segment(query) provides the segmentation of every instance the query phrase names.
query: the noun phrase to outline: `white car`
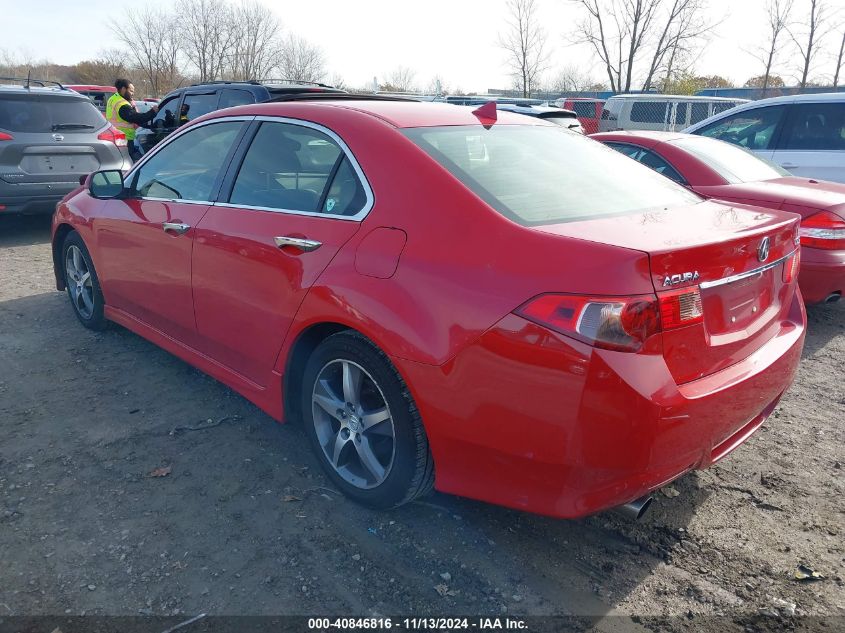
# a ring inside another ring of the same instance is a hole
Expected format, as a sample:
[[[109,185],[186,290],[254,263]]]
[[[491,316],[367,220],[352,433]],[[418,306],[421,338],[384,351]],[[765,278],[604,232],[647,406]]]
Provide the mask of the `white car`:
[[[750,102],[733,108],[687,128],[684,132],[715,138],[741,146],[777,164],[797,176],[845,183],[845,92],[785,96]]]

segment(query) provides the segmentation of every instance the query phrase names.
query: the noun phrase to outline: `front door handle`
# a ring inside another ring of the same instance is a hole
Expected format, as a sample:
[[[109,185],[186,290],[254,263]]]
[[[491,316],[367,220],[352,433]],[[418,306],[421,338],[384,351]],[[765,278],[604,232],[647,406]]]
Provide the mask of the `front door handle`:
[[[322,243],[318,241],[309,239],[286,236],[279,237],[275,237],[274,241],[278,248],[282,248],[288,246],[294,247],[306,252],[314,251],[322,245]]]
[[[177,235],[181,235],[188,231],[191,227],[189,225],[179,222],[163,222],[162,227],[165,232],[169,233],[171,232]]]
[[[781,166],[785,169],[793,169],[798,167],[798,165],[793,163],[787,163],[789,162],[785,163],[782,163]]]

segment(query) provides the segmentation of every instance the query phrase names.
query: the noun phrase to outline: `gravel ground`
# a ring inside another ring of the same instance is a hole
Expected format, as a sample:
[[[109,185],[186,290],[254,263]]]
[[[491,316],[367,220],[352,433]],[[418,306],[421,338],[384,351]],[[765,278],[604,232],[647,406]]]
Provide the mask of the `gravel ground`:
[[[439,494],[391,512],[370,512],[332,491],[296,425],[280,425],[222,385],[121,327],[94,334],[77,324],[65,295],[54,290],[49,243],[49,218],[0,218],[0,616],[84,614],[133,615],[254,614],[587,615],[601,626],[624,624],[625,630],[755,630],[809,626],[820,621],[800,616],[829,616],[827,631],[845,625],[843,487],[845,399],[845,304],[812,308],[801,372],[774,415],[750,441],[710,471],[692,473],[661,492],[644,520],[635,524],[608,513],[577,521],[557,521]],[[824,579],[800,581],[793,577],[799,564],[821,573]]]

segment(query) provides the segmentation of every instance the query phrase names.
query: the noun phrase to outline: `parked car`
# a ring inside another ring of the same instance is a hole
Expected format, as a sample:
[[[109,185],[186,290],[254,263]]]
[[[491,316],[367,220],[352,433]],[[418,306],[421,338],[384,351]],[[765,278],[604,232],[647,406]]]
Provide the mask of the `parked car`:
[[[617,132],[597,134],[593,138],[652,168],[704,197],[799,213],[802,217],[801,230],[801,262],[799,282],[806,303],[837,302],[845,290],[845,185],[791,176],[788,172],[744,149],[713,139],[677,133],[651,132]]]
[[[592,134],[598,132],[602,112],[605,100],[594,98],[574,97],[576,98],[562,98],[555,101],[555,103],[558,107],[574,111],[586,134]]]
[[[609,98],[603,106],[599,128],[600,132],[623,130],[648,130],[679,131],[692,124],[747,101],[743,99],[734,99],[715,97],[676,95],[668,95],[653,93],[616,95]]]
[[[57,83],[23,78],[0,78],[0,210],[3,214],[16,213],[52,213],[63,196],[79,186],[79,176],[102,169],[124,169],[130,164],[124,135],[109,124],[89,99]]]
[[[360,503],[387,508],[413,500],[431,488],[556,517],[577,517],[622,504],[637,515],[647,507],[646,495],[692,469],[708,467],[734,450],[765,421],[792,380],[802,352],[806,318],[796,283],[797,215],[706,200],[594,141],[537,118],[499,111],[494,121],[475,110],[443,104],[361,98],[355,95],[296,96],[282,102],[249,105],[206,115],[177,131],[124,174],[116,170],[96,172],[59,206],[52,223],[57,288],[67,291],[77,318],[91,330],[117,321],[233,388],[279,420],[299,419],[331,483]]]
[[[797,176],[845,183],[845,93],[822,93],[787,96],[765,99],[745,104],[689,127],[685,132],[714,138],[745,147],[763,158],[773,161]]]
[[[574,111],[552,106],[526,105],[502,104],[497,102],[497,110],[511,112],[537,118],[543,119],[583,135],[584,131]]]
[[[139,128],[136,133],[136,142],[143,154],[182,125],[212,111],[240,105],[269,101],[286,95],[305,93],[313,94],[320,93],[345,94],[344,91],[322,84],[281,80],[255,81],[257,80],[236,82],[232,81],[217,81],[183,87],[170,92],[158,103],[159,111],[148,127]]]
[[[105,112],[107,100],[117,91],[113,86],[89,85],[66,85],[65,87],[75,91],[89,98],[98,110]]]

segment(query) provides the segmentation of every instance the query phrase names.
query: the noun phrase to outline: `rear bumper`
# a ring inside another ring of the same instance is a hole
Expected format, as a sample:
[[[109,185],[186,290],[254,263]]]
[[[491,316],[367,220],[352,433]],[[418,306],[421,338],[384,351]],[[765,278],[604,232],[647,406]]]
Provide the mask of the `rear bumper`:
[[[762,425],[794,378],[803,345],[806,317],[798,292],[777,335],[748,358],[717,373],[680,386],[675,383],[661,355],[631,354],[593,349],[510,314],[449,363],[437,368],[394,359],[408,380],[424,419],[436,463],[436,489],[532,512],[564,518],[584,516],[634,500],[695,468],[706,468],[730,453]]]
[[[54,212],[57,204],[64,196],[78,187],[79,182],[73,183],[56,183],[51,185],[49,190],[44,187],[32,187],[32,191],[26,193],[19,191],[9,192],[9,188],[0,188],[0,204],[6,208],[0,210],[0,214],[50,214]],[[17,185],[14,189],[22,189],[25,185]]]
[[[801,254],[802,258],[799,275],[799,284],[806,303],[810,304],[822,302],[829,296],[836,293],[845,296],[845,251],[829,251],[821,249],[802,247]]]

